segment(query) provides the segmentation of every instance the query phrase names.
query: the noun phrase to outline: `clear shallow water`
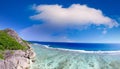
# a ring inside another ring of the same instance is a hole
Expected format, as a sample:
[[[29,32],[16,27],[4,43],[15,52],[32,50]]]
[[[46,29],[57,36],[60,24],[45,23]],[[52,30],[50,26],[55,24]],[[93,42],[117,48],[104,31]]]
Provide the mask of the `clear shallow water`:
[[[61,50],[54,48],[49,48],[48,46],[48,48],[42,45],[34,45],[32,46],[34,50],[36,53],[35,63],[33,63],[31,69],[120,69],[120,56],[119,52],[117,53],[94,53],[96,52],[92,53],[84,52],[78,51],[80,52],[75,51]]]

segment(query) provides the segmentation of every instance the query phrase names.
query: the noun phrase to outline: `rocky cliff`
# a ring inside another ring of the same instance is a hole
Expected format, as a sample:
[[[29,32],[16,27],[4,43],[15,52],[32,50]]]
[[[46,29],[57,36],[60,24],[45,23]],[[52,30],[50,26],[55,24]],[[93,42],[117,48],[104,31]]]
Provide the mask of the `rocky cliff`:
[[[0,49],[0,53],[1,51],[4,58],[0,60],[0,69],[29,69],[30,65],[32,61],[35,56],[35,54],[29,44],[29,43],[24,40],[18,36],[18,35],[14,30],[10,29],[4,29],[6,30],[1,30],[0,33],[0,42],[1,40],[0,45],[1,47],[0,48],[4,48],[2,49]],[[16,44],[13,44],[13,42],[17,44],[15,45],[22,46],[23,46],[23,48],[14,46],[11,46]],[[9,38],[10,40],[7,39]],[[10,45],[5,45],[8,44]],[[24,48],[26,49],[23,49]]]

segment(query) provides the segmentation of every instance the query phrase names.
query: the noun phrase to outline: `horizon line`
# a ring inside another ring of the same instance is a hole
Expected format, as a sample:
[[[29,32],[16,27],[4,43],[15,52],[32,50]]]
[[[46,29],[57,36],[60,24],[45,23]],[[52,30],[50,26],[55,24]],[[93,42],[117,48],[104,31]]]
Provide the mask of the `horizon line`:
[[[38,41],[30,40],[26,40],[29,42],[47,42],[54,43],[52,42],[57,43],[82,43],[95,44],[120,44],[120,42],[118,43],[119,42],[114,43],[116,42],[111,43],[113,42],[109,43],[111,42],[67,42],[55,41]]]

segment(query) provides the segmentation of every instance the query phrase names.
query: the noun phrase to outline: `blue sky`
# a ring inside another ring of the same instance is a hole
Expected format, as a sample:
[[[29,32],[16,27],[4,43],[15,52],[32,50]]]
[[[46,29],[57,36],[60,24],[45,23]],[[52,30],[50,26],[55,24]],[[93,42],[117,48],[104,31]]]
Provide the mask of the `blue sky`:
[[[111,0],[90,0],[92,1],[86,0],[19,0],[21,1],[15,0],[0,0],[0,29],[9,28],[15,29],[19,34],[21,37],[27,40],[44,41],[48,41],[71,42],[84,42],[91,43],[89,42],[96,43],[119,43],[120,41],[120,29],[119,25],[120,19],[120,9],[119,5],[120,1],[119,0],[115,1]]]

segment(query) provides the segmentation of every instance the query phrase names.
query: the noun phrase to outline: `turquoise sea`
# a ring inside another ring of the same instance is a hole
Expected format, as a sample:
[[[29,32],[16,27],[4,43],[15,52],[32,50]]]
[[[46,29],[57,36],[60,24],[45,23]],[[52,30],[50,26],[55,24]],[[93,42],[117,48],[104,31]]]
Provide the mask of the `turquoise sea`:
[[[120,69],[120,51],[119,51],[120,49],[119,44],[112,44],[114,45],[108,44],[102,45],[103,49],[102,51],[102,48],[98,46],[96,47],[92,49],[92,48],[90,47],[95,47],[90,45],[97,45],[95,44],[87,44],[89,45],[88,49],[84,48],[84,46],[80,46],[85,44],[79,44],[77,45],[79,46],[74,46],[76,44],[71,45],[73,44],[65,44],[64,43],[60,45],[59,43],[55,44],[57,43],[34,43],[33,42],[32,47],[34,50],[36,54],[35,61],[31,66],[31,69]],[[73,46],[73,50],[72,47],[65,48],[65,46],[63,45]],[[107,49],[106,45],[107,46],[109,47]],[[79,48],[77,49],[76,47],[77,47]],[[59,44],[58,46],[56,45]],[[99,47],[99,49],[97,48],[98,47]],[[85,47],[87,47],[86,45]],[[104,45],[105,47],[103,47]],[[111,50],[110,48],[111,46]]]

